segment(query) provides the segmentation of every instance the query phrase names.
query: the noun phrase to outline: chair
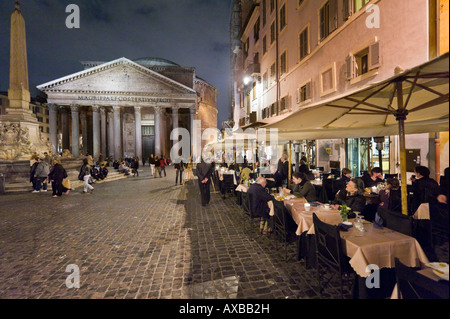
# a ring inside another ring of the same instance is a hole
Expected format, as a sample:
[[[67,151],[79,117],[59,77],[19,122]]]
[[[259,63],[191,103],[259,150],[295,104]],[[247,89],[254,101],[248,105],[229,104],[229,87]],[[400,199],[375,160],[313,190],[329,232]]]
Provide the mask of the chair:
[[[335,197],[333,193],[333,191],[332,187],[333,181],[332,179],[324,178],[322,182],[322,186],[324,190],[326,193],[328,200],[329,200],[333,201]]]
[[[223,177],[222,185],[222,189],[221,189],[224,199],[225,197],[227,192],[231,192],[230,193],[235,190],[234,180],[233,175],[229,174],[224,174]]]
[[[327,224],[320,220],[314,212],[313,215],[313,219],[315,234],[317,265],[317,279],[321,293],[322,291],[321,279],[325,280],[328,273],[330,276],[324,286],[326,286],[331,280],[337,276],[339,277],[340,283],[341,298],[343,298],[343,277],[351,283],[351,276],[354,272],[349,263],[349,258],[344,255],[342,248],[342,244],[340,234],[339,227]],[[321,269],[323,269],[325,273],[321,274]]]
[[[449,286],[447,282],[437,282],[419,273],[413,268],[407,266],[400,262],[398,258],[395,258],[396,282],[397,282],[398,298],[407,299],[449,299]]]
[[[258,178],[258,174],[256,173],[250,173],[249,176],[250,179],[256,180]]]
[[[392,211],[387,209],[383,211],[382,209],[379,209],[378,212],[382,212],[380,215],[385,221],[385,226],[390,229],[404,234],[415,238],[415,234],[414,219],[410,216],[404,215],[400,212]]]
[[[259,216],[255,216],[252,206],[252,195],[247,192],[242,192],[242,206],[244,210],[244,216],[245,216],[249,217],[249,221],[250,241],[252,238],[253,219],[259,219]],[[246,231],[246,224],[244,220],[244,234]]]
[[[274,238],[275,244],[275,248],[278,252],[278,243],[284,244],[285,256],[284,260],[286,261],[288,260],[287,253],[289,244],[295,241],[295,232],[290,230],[288,221],[290,217],[284,206],[284,204],[280,204],[274,201],[274,215],[271,220],[272,220],[272,227]]]

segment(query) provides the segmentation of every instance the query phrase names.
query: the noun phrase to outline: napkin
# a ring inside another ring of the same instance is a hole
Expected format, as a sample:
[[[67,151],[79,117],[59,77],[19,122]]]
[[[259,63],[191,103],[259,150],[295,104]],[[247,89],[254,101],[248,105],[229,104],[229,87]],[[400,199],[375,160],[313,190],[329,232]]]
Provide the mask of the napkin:
[[[375,228],[382,229],[384,228],[383,223],[384,222],[382,218],[380,217],[378,213],[377,213],[375,217],[375,219],[373,223],[373,225]]]
[[[347,230],[353,227],[353,225],[348,225],[341,223],[337,226],[339,227],[341,231],[349,231]]]

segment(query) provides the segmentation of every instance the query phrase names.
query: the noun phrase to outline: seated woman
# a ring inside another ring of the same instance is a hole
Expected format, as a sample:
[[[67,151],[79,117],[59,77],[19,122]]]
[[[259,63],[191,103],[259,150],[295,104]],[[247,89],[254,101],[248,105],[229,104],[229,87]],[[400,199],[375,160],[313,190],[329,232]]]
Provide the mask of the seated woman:
[[[338,192],[332,206],[333,209],[339,209],[340,205],[345,205],[352,209],[352,212],[362,212],[365,207],[366,201],[364,194],[364,184],[362,180],[358,178],[352,178],[347,184],[345,189]],[[350,218],[354,217],[354,214],[349,215]]]
[[[395,178],[390,178],[386,180],[386,188],[380,191],[379,195],[380,201],[379,205],[387,209],[394,211],[401,211],[402,204],[401,199],[401,192],[400,187],[399,180]]]
[[[317,200],[316,191],[314,187],[308,179],[305,173],[294,173],[293,178],[293,184],[291,185],[291,189],[283,188],[284,193],[287,195],[292,194],[297,197],[303,197],[309,202],[314,202]]]

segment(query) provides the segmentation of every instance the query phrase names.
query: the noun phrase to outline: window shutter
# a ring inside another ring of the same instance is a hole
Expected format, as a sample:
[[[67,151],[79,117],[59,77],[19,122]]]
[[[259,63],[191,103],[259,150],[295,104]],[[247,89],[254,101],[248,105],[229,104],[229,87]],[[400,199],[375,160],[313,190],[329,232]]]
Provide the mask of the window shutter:
[[[369,46],[369,70],[371,70],[380,66],[381,66],[380,46],[380,41],[379,43],[378,41],[373,44]]]
[[[351,5],[352,0],[343,0],[343,18],[346,22],[351,15],[352,14]]]
[[[351,80],[355,75],[355,59],[353,55],[349,55],[346,59],[346,78],[347,80]]]
[[[297,97],[296,99],[298,105],[301,101],[301,88],[299,88],[301,87],[297,88]]]
[[[312,95],[311,97],[311,84],[313,83],[309,82],[306,85],[306,100],[307,100],[311,99]]]
[[[337,0],[329,0],[329,33],[330,33],[337,29],[337,12],[338,14]]]

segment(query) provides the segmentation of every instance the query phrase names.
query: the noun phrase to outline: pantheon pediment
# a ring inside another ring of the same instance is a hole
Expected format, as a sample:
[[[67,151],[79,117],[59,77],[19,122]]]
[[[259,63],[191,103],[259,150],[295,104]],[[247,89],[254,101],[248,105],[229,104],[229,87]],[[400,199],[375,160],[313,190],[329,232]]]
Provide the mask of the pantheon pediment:
[[[128,95],[145,96],[196,96],[196,91],[167,77],[142,66],[126,58],[121,58],[116,60],[46,83],[38,86],[38,89],[50,95],[55,93],[78,94],[97,94],[120,95],[124,94]]]

